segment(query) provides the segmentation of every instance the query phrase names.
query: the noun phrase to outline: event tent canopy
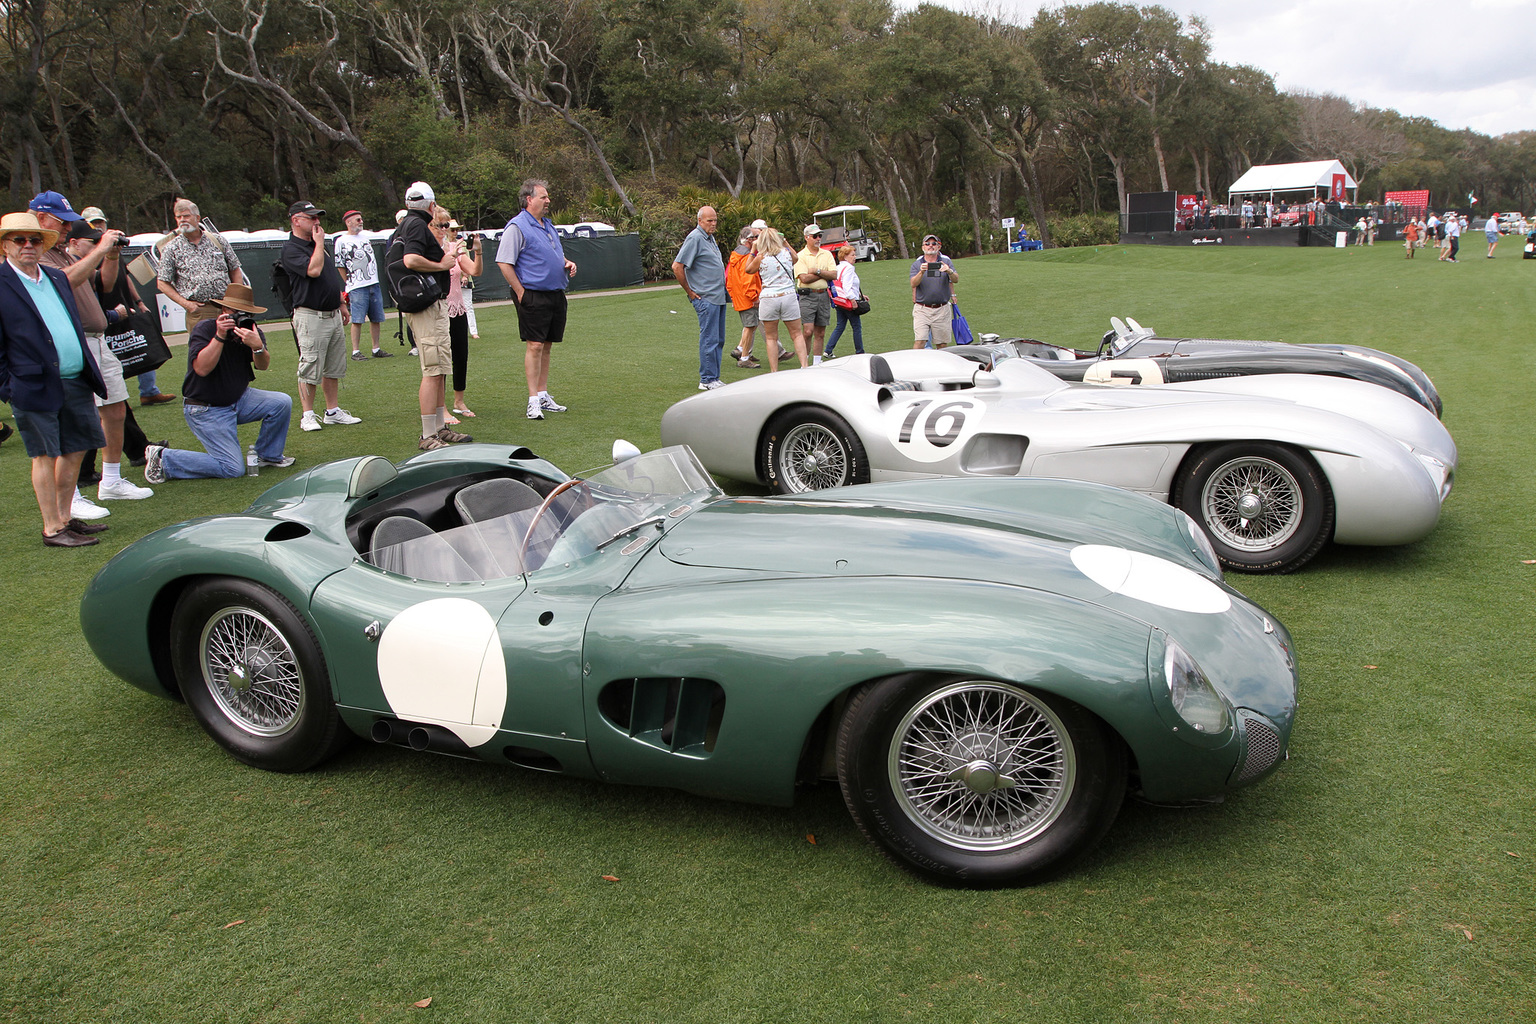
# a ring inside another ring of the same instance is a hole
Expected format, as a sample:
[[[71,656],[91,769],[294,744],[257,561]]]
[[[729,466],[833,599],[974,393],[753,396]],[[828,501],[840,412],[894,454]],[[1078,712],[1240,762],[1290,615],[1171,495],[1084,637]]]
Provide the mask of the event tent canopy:
[[[1305,191],[1315,195],[1317,189],[1331,190],[1334,175],[1344,174],[1345,188],[1353,191],[1358,185],[1338,160],[1325,161],[1317,161],[1253,166],[1229,187],[1229,196],[1263,194],[1272,196],[1278,193]]]

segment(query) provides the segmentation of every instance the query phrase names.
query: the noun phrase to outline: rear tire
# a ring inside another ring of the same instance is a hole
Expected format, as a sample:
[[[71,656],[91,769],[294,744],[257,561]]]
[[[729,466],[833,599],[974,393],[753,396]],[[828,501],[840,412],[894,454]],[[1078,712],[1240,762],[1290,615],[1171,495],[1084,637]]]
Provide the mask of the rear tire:
[[[1102,837],[1117,816],[1125,794],[1127,771],[1123,744],[1092,715],[1071,701],[998,681],[899,676],[869,685],[852,698],[840,725],[836,751],[838,774],[846,804],[860,829],[896,862],[921,875],[949,883],[980,887],[1036,883],[1069,865]]]
[[[237,578],[213,578],[193,586],[179,599],[172,617],[171,644],[176,675],[183,697],[207,733],[237,759],[253,766],[279,772],[297,772],[312,768],[337,752],[350,736],[341,722],[332,697],[325,660],[312,630],[289,601],[263,585]]]
[[[862,443],[845,419],[828,410],[811,405],[782,411],[771,419],[763,435],[759,453],[766,481],[775,493],[790,494],[869,482],[868,460]]]
[[[1311,560],[1332,537],[1335,510],[1327,482],[1311,458],[1287,446],[1266,442],[1236,442],[1212,447],[1196,454],[1182,471],[1171,502],[1192,517],[1207,534],[1222,564],[1237,571],[1253,573],[1290,573]]]

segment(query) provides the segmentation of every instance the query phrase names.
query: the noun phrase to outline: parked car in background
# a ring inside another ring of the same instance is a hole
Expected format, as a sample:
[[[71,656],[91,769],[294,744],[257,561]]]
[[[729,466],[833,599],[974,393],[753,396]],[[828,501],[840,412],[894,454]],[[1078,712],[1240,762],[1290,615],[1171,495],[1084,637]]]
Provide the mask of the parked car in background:
[[[1289,572],[1305,564],[1330,540],[1343,544],[1394,545],[1418,541],[1432,530],[1451,487],[1457,457],[1455,443],[1433,412],[1391,390],[1354,380],[1296,374],[1273,374],[1188,382],[1117,386],[1118,377],[1100,383],[1063,381],[1035,359],[1006,358],[988,370],[952,351],[905,350],[843,357],[821,365],[743,380],[685,399],[666,410],[661,429],[664,444],[689,444],[712,472],[794,493],[858,483],[946,476],[1071,478],[1113,484],[1174,504],[1199,522],[1226,567],[1251,572]]]

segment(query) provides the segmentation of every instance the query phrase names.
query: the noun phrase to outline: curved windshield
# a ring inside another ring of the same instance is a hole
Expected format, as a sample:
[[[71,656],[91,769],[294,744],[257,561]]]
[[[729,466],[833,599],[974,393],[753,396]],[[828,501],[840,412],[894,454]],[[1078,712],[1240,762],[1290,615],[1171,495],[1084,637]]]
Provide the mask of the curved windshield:
[[[712,500],[723,495],[687,446],[675,446],[650,452],[561,483],[542,496],[528,488],[512,487],[504,497],[506,512],[497,507],[494,499],[474,511],[461,526],[439,531],[420,525],[405,524],[408,534],[394,543],[374,543],[369,560],[382,569],[414,578],[448,582],[466,582],[505,578],[538,569],[545,564],[565,563],[586,557],[623,538],[661,528],[688,503]]]

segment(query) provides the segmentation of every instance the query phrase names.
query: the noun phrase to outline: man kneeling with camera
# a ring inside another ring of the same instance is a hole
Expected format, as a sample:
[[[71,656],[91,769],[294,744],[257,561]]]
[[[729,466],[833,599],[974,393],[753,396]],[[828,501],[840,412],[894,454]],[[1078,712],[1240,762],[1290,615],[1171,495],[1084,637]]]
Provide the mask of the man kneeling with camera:
[[[238,436],[238,424],[262,422],[255,446],[255,466],[288,467],[295,461],[283,454],[290,422],[292,399],[288,394],[251,388],[255,370],[267,370],[272,359],[252,314],[267,311],[253,303],[253,291],[244,284],[231,284],[223,297],[214,301],[222,308],[216,319],[200,321],[190,332],[188,348],[188,371],[183,387],[184,418],[207,453],[153,446],[146,448],[145,479],[155,484],[174,479],[238,477],[247,471]]]

